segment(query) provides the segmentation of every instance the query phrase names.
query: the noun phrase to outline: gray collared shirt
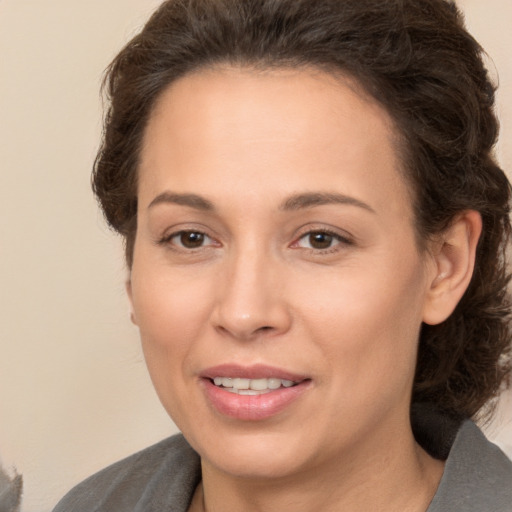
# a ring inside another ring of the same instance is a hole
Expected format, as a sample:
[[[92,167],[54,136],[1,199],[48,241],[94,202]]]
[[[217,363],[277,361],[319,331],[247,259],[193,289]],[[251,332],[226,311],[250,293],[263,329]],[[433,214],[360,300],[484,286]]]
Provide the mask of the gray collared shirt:
[[[182,435],[176,435],[108,467],[84,481],[69,492],[59,503],[52,512],[186,512],[195,489],[201,477],[199,457],[188,444]],[[428,415],[428,420],[413,424],[417,438],[435,456],[444,458],[443,453],[448,454],[443,476],[434,498],[426,512],[512,512],[512,463],[497,446],[489,442],[475,424],[468,420],[454,427],[452,422],[441,421]]]

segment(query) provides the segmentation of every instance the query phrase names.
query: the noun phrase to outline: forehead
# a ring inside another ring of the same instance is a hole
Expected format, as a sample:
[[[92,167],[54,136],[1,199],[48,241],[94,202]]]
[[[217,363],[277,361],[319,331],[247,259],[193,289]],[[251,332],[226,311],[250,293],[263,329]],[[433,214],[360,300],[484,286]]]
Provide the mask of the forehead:
[[[232,190],[252,190],[254,194],[279,195],[282,188],[296,188],[295,192],[310,189],[329,191],[332,187],[345,194],[371,194],[368,183],[376,193],[371,201],[393,207],[393,201],[403,202],[408,193],[402,179],[396,141],[396,131],[389,115],[378,103],[367,96],[354,80],[311,69],[256,70],[224,67],[198,71],[181,78],[167,88],[157,101],[145,133],[140,169],[139,199],[146,202],[166,188],[181,191],[199,190],[213,196],[227,194],[226,183],[233,185]]]

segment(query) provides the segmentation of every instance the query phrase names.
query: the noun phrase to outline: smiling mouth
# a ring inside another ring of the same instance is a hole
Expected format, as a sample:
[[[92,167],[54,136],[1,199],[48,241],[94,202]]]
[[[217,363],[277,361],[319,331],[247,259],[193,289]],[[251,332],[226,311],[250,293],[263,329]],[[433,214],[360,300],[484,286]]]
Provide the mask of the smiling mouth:
[[[223,416],[237,420],[246,421],[263,421],[279,415],[282,411],[290,407],[311,388],[312,381],[310,377],[267,365],[260,365],[243,366],[235,364],[224,364],[204,370],[201,375],[202,385],[208,403],[215,411]]]
[[[274,378],[265,378],[253,379],[233,377],[221,377],[219,376],[212,379],[211,381],[215,386],[225,390],[225,391],[241,395],[250,395],[250,396],[266,394],[281,388],[289,388],[297,385],[301,382],[284,379]]]

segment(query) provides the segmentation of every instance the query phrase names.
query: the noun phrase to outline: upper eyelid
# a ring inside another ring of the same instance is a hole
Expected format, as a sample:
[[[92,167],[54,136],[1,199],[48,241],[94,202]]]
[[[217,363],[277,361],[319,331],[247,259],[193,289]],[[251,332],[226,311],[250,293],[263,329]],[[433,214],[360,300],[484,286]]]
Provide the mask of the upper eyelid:
[[[297,245],[300,241],[309,235],[313,233],[323,233],[333,237],[337,242],[337,243],[327,248],[323,249],[319,249],[312,247],[304,247],[303,249],[312,251],[320,253],[337,250],[337,245],[353,245],[353,241],[348,238],[333,232],[328,231],[316,230],[311,231],[307,232],[295,239],[291,246]]]
[[[174,247],[188,251],[194,250],[192,249],[183,247],[178,244],[171,244],[172,239],[179,236],[184,233],[199,233],[203,235],[207,238],[216,243],[218,243],[218,241],[204,230],[189,228],[191,229],[182,228],[184,229],[173,230],[169,230],[161,236],[156,239],[156,245],[174,245]],[[197,248],[196,250],[201,249],[213,244],[207,244]]]
[[[347,235],[342,234],[336,231],[328,229],[310,229],[298,237],[301,238],[310,234],[316,233],[320,233],[327,234],[340,239],[349,239],[349,236]]]
[[[308,223],[296,229],[289,244],[296,244],[302,238],[312,233],[325,233],[330,235],[343,242],[353,244],[356,242],[355,237],[344,229],[323,225],[320,223]],[[163,243],[168,242],[174,237],[184,233],[200,233],[217,243],[223,245],[222,238],[227,238],[221,236],[206,226],[202,225],[195,226],[189,225],[182,226],[176,225],[166,229],[156,240],[157,243]]]
[[[308,225],[302,226],[302,227],[298,229],[296,234],[294,237],[294,242],[312,233],[325,233],[331,235],[347,242],[354,243],[356,238],[348,232],[344,230],[337,228],[325,226],[317,225]]]
[[[169,226],[161,231],[160,232],[159,238],[170,238],[178,234],[186,232],[201,233],[210,238],[215,239],[219,237],[214,234],[213,230],[201,224],[190,223],[179,223],[175,225]]]

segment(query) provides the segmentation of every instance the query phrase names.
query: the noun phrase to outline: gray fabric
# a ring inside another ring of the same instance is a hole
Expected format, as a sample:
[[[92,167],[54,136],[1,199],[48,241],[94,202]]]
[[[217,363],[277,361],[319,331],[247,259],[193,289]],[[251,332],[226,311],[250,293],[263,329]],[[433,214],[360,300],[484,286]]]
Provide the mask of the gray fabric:
[[[176,435],[131,456],[106,468],[78,485],[59,502],[52,512],[186,512],[195,489],[200,480],[200,459],[181,435]]]
[[[23,483],[22,476],[17,474],[11,479],[0,466],[0,512],[19,512],[21,504],[21,502]]]
[[[195,489],[200,479],[200,459],[181,435],[176,435],[105,469],[81,483],[62,499],[53,512],[186,512]],[[437,431],[442,433],[438,439],[440,445],[446,444],[446,439],[451,439],[453,443],[439,488],[427,512],[512,512],[512,463],[496,446],[489,442],[471,421],[465,421],[458,431],[455,425],[453,435],[448,422],[444,421]],[[427,434],[415,432],[418,439],[429,438],[431,443],[436,436],[432,431]],[[432,429],[436,420],[431,418],[422,424]]]
[[[465,421],[458,432],[447,460],[443,477],[433,500],[427,512],[512,512],[512,463],[498,447],[488,441],[472,421]]]

